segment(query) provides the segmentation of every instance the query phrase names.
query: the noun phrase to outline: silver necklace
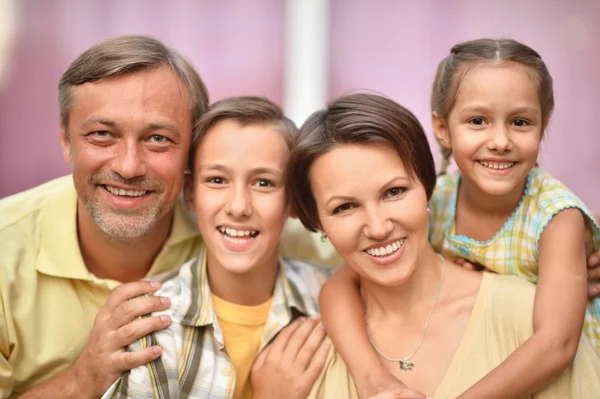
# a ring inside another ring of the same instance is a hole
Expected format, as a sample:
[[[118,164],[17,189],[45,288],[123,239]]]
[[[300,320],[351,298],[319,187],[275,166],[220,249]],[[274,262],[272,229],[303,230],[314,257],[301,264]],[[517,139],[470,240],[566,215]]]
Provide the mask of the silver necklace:
[[[375,350],[380,356],[386,360],[394,363],[398,363],[401,370],[408,371],[412,370],[415,364],[409,360],[414,356],[421,347],[425,339],[429,321],[438,302],[440,295],[446,267],[446,262],[444,257],[438,254],[442,260],[443,263],[441,276],[436,296],[435,301],[426,319],[420,341],[415,349],[408,355],[402,358],[391,358],[382,353],[378,348],[371,337],[368,327],[366,330],[369,340]]]

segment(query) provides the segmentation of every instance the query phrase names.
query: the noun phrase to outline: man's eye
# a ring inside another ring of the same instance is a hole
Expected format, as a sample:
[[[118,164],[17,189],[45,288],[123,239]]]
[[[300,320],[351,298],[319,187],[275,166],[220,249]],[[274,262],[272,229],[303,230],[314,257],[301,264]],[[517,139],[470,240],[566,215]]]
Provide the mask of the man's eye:
[[[91,134],[96,136],[99,137],[106,137],[110,136],[110,132],[106,131],[94,131],[96,132],[92,132]]]
[[[163,143],[168,141],[168,140],[165,136],[159,135],[152,135],[151,137],[152,141],[156,142],[157,143]]]
[[[346,203],[339,206],[334,209],[333,214],[336,214],[341,212],[345,212],[353,208],[353,204],[349,203]]]
[[[275,185],[270,181],[266,179],[260,179],[255,182],[255,183],[256,186],[261,187],[265,187],[263,188],[270,187],[274,187]]]
[[[523,119],[515,119],[513,122],[514,125],[518,127],[524,127],[530,124],[529,123],[529,122]]]

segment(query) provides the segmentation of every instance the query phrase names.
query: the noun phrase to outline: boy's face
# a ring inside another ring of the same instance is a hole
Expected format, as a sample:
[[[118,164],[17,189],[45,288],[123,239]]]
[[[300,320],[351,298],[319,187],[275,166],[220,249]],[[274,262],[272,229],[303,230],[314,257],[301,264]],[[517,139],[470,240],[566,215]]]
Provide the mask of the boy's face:
[[[289,150],[281,133],[269,124],[254,124],[243,126],[234,120],[222,120],[209,129],[196,151],[193,187],[186,187],[186,196],[188,207],[196,212],[199,228],[208,250],[208,261],[211,266],[222,267],[231,273],[242,274],[249,272],[257,272],[262,268],[273,268],[277,262],[280,237],[289,211],[284,190],[284,174],[289,155]]]

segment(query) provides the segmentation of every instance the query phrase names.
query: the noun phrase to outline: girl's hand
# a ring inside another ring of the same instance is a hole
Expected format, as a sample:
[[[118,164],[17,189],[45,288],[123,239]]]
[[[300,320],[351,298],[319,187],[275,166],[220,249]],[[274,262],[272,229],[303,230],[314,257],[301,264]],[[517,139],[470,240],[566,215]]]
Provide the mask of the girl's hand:
[[[398,386],[381,392],[366,399],[431,399],[431,397],[425,395],[419,391],[408,388],[405,386]]]
[[[593,253],[589,256],[587,260],[588,268],[588,274],[587,272],[588,280],[588,296],[591,298],[599,296],[600,292],[600,250]]]

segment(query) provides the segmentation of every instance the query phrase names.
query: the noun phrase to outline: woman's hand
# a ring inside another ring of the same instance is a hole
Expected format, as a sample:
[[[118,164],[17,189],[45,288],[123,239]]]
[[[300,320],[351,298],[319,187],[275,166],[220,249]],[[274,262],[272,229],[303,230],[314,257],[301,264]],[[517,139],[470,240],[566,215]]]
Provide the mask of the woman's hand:
[[[308,319],[297,319],[281,331],[272,343],[259,354],[252,368],[251,377],[251,383],[254,398],[283,399],[305,399],[309,394],[313,386],[324,367],[330,347],[328,343],[324,342],[326,334],[319,317],[312,317]]]

